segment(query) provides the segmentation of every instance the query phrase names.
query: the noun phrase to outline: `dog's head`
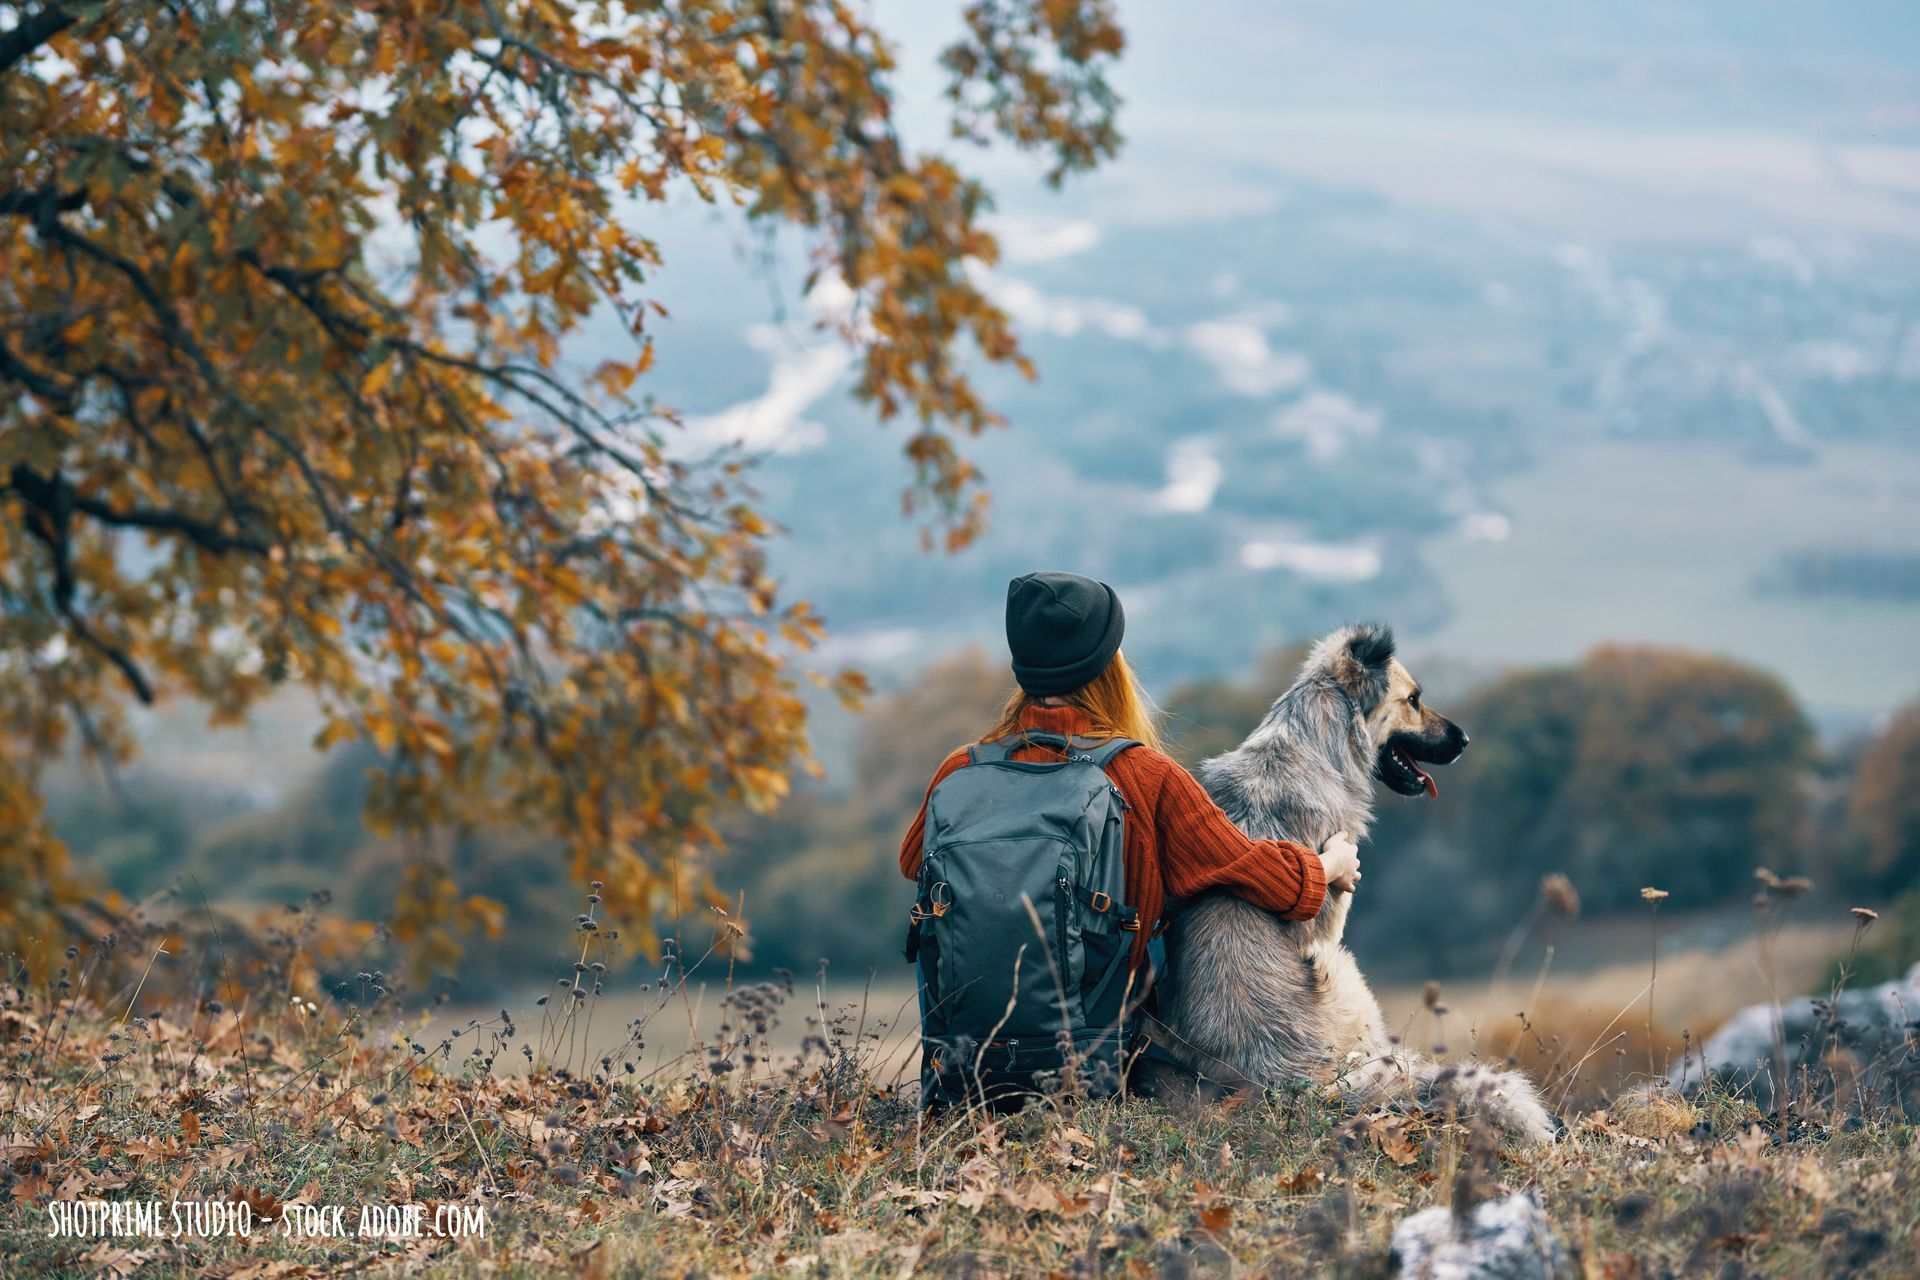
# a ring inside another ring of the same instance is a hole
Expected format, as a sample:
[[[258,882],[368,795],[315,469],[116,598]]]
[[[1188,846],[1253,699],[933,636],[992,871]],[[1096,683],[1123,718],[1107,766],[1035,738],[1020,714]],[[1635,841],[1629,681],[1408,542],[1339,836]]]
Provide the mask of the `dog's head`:
[[[1326,656],[1333,676],[1359,710],[1376,750],[1373,775],[1401,795],[1437,795],[1437,785],[1421,764],[1444,765],[1455,762],[1470,741],[1459,726],[1426,705],[1419,683],[1395,655],[1395,640],[1390,627],[1362,623],[1334,634]]]

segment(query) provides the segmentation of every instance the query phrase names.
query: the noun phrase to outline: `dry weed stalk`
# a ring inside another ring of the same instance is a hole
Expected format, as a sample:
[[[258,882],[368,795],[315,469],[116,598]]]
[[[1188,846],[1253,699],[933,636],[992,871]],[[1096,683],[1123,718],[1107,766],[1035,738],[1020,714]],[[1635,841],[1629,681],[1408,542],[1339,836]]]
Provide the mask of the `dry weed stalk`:
[[[1657,1075],[1654,1057],[1654,995],[1657,981],[1659,941],[1658,930],[1658,909],[1660,902],[1669,896],[1667,892],[1653,887],[1642,887],[1641,897],[1650,904],[1651,934],[1650,975],[1647,991],[1647,1010],[1646,1023],[1648,1050],[1648,1071],[1650,1080]]]

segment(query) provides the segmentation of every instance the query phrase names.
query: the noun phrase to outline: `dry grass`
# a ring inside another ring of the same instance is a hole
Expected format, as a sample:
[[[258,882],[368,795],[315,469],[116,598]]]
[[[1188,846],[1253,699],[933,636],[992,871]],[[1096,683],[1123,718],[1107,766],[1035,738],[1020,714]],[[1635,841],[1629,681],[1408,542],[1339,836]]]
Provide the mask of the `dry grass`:
[[[787,982],[728,987],[716,962],[673,964],[630,998],[645,1016],[608,1018],[594,950],[525,1026],[494,1016],[424,1043],[392,1009],[379,974],[347,980],[344,999],[299,990],[298,964],[284,963],[233,1001],[132,991],[150,951],[123,944],[124,967],[104,948],[74,957],[66,983],[13,983],[0,1022],[7,1079],[0,1095],[0,1228],[9,1274],[291,1277],[341,1273],[479,1275],[1387,1275],[1391,1227],[1410,1209],[1532,1187],[1589,1275],[1912,1275],[1920,1156],[1912,1126],[1892,1115],[1850,1120],[1811,1112],[1784,1143],[1739,1099],[1710,1096],[1677,1113],[1573,1113],[1568,1138],[1539,1153],[1489,1160],[1469,1127],[1449,1117],[1382,1112],[1353,1118],[1305,1093],[1239,1098],[1197,1110],[1131,1101],[1041,1108],[1003,1119],[964,1115],[925,1128],[882,1070],[889,1040]],[[82,1198],[245,1201],[260,1220],[251,1238],[49,1239],[47,1203]],[[362,1203],[484,1206],[485,1237],[287,1239],[274,1221],[294,1205],[347,1204],[350,1232]],[[689,1021],[690,976],[725,1004],[724,1031],[663,1063],[651,1054],[649,1028]],[[769,1050],[784,1023],[805,1028],[792,1053]]]
[[[1647,954],[1571,974],[1555,970],[1551,951],[1533,959],[1534,970],[1497,981],[1448,984],[1443,994],[1444,1015],[1437,1018],[1428,1010],[1424,987],[1389,987],[1378,992],[1390,1028],[1423,1053],[1510,1061],[1544,1084],[1551,1099],[1566,1106],[1599,1106],[1654,1077],[1672,1071],[1734,1012],[1748,1005],[1820,988],[1832,975],[1834,955],[1844,953],[1854,927],[1845,920],[1827,924],[1802,923],[1767,928],[1729,948],[1692,947],[1660,955],[1656,983]],[[1646,1006],[1650,986],[1660,994],[1650,1025]]]

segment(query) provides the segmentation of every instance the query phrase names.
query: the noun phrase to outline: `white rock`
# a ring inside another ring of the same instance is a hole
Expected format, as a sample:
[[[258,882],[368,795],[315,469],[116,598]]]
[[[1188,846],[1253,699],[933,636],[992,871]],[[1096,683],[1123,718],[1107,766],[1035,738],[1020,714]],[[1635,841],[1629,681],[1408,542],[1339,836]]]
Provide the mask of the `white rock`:
[[[1920,964],[1914,965],[1902,979],[1866,989],[1843,992],[1834,1009],[1841,1027],[1830,1040],[1828,1023],[1810,997],[1799,997],[1778,1007],[1781,1040],[1789,1071],[1817,1062],[1822,1052],[1836,1044],[1863,1066],[1887,1065],[1911,1071],[1914,1054],[1910,1025],[1920,1018]],[[1770,1107],[1772,1077],[1776,1069],[1774,1031],[1776,1010],[1772,1004],[1758,1004],[1740,1010],[1703,1044],[1696,1058],[1688,1062],[1682,1075],[1687,1089],[1697,1088],[1704,1078],[1751,1090],[1758,1105]]]
[[[1406,1280],[1561,1280],[1574,1274],[1570,1258],[1551,1230],[1548,1219],[1534,1196],[1524,1193],[1478,1204],[1465,1222],[1457,1222],[1448,1206],[1434,1206],[1409,1216],[1396,1227],[1391,1246],[1395,1275]]]

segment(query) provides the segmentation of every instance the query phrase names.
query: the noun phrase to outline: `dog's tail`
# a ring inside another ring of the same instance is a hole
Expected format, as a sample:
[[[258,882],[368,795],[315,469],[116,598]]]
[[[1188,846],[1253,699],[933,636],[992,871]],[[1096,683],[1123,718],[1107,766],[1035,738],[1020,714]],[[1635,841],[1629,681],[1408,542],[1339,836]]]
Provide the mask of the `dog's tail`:
[[[1450,1110],[1463,1116],[1479,1114],[1510,1140],[1524,1147],[1552,1142],[1563,1127],[1546,1107],[1532,1081],[1519,1072],[1492,1068],[1476,1062],[1442,1064],[1422,1061],[1416,1077],[1417,1098],[1423,1106],[1433,1110]]]
[[[1518,1146],[1536,1146],[1552,1142],[1564,1128],[1543,1102],[1534,1084],[1520,1072],[1495,1069],[1476,1062],[1436,1063],[1408,1054],[1396,1054],[1380,1063],[1357,1081],[1366,1100],[1375,1103],[1411,1102],[1427,1110],[1484,1119],[1508,1141]]]

